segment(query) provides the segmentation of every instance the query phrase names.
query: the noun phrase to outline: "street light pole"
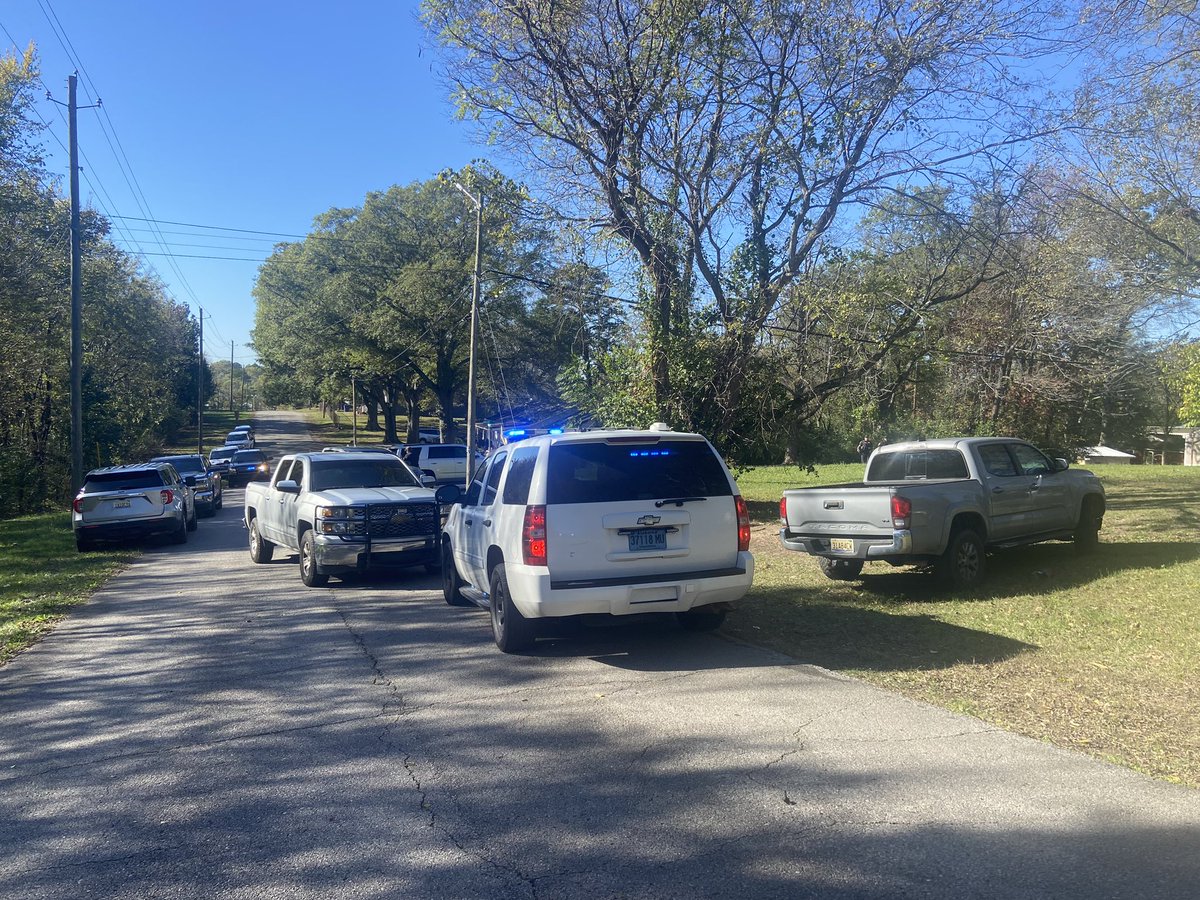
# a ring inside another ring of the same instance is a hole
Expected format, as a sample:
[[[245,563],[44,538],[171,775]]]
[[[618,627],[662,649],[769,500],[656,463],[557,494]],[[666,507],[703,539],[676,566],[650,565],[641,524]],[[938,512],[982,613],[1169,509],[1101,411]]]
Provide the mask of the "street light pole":
[[[468,485],[472,480],[475,468],[475,449],[476,445],[475,418],[476,351],[478,324],[478,313],[481,277],[481,251],[483,194],[475,197],[460,183],[454,181],[454,186],[474,205],[476,213],[476,237],[471,309],[467,406],[467,470],[466,481]]]

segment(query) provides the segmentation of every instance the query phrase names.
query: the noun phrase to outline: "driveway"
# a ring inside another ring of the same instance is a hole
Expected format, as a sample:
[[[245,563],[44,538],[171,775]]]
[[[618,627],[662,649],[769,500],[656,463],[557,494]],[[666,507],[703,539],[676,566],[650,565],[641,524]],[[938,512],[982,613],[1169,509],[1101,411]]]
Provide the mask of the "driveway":
[[[434,580],[421,572],[305,590],[293,558],[254,567],[239,519],[241,490],[228,491],[226,507],[180,547],[152,547],[42,642],[0,670],[0,897],[257,898],[335,897],[642,898],[1189,898],[1200,896],[1200,794],[923,705],[796,660],[659,622],[569,631],[525,657],[496,652],[482,611],[447,607]],[[256,416],[259,437],[274,455],[309,439],[293,415]]]

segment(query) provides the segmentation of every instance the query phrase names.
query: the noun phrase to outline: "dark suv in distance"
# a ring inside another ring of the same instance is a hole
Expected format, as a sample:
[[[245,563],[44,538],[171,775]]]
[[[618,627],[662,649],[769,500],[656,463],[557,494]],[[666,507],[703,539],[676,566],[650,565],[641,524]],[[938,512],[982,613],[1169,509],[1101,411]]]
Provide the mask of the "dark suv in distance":
[[[212,516],[223,506],[223,479],[219,471],[203,456],[195,454],[154,457],[150,462],[157,463],[164,462],[172,464],[192,489],[195,503],[198,511],[206,516]]]
[[[270,474],[270,468],[269,459],[262,450],[238,450],[232,458],[229,479],[230,486],[234,486],[256,480],[269,480]]]
[[[77,548],[80,552],[92,549],[97,541],[166,535],[175,543],[182,544],[187,541],[187,532],[196,529],[196,513],[191,490],[171,463],[145,463],[101,468],[88,472],[79,493],[73,501],[72,522]]]

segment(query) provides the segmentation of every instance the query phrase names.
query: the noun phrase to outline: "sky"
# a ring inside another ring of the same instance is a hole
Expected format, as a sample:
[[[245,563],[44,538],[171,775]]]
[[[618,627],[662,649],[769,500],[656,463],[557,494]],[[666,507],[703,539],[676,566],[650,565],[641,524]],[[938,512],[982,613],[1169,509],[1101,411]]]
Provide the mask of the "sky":
[[[161,277],[171,295],[197,312],[203,306],[206,356],[234,359],[252,363],[253,287],[258,265],[275,243],[308,233],[314,217],[332,207],[359,206],[368,192],[427,178],[488,154],[469,124],[456,121],[447,88],[437,78],[431,44],[418,20],[416,1],[357,0],[337,5],[306,0],[187,4],[124,0],[5,0],[0,6],[0,39],[6,51],[36,43],[44,86],[65,104],[68,75],[79,69],[79,105],[103,99],[103,110],[80,110],[81,200],[114,221],[113,239]],[[49,100],[38,100],[37,111],[51,126],[44,138],[51,174],[59,175],[66,194],[66,110]]]

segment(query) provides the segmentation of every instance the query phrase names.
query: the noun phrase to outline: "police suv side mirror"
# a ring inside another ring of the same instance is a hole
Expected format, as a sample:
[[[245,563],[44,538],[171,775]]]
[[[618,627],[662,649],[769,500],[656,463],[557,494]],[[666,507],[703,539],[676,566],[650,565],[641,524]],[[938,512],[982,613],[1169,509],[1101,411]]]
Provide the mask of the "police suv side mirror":
[[[435,493],[435,498],[439,505],[447,506],[460,502],[462,495],[462,488],[456,483],[450,483],[440,486]]]

